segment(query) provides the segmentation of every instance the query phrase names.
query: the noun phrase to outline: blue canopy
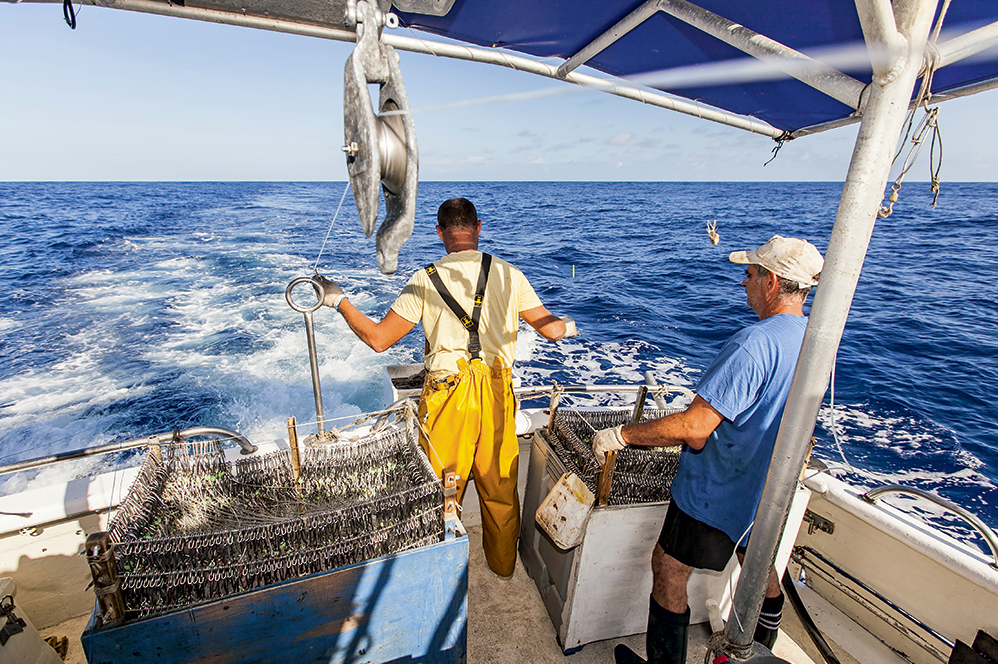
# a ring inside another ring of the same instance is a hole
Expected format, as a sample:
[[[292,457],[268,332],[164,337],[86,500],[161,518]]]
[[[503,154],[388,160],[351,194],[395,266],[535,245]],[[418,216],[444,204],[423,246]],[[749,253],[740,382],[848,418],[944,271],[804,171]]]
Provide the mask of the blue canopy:
[[[485,47],[500,47],[535,57],[568,59],[641,5],[643,0],[577,0],[557,2],[538,0],[457,0],[447,14],[439,17],[401,12],[402,25]],[[863,35],[854,0],[704,0],[696,5],[801,52],[850,44],[864,49]],[[617,77],[744,59],[745,53],[664,12],[658,12],[587,62],[587,66]],[[742,115],[755,117],[783,130],[792,131],[849,117],[855,110],[798,80],[785,77],[771,80],[674,88],[653,86],[662,91]],[[998,80],[998,59],[971,58],[937,70],[933,80],[932,93],[949,92],[979,83]],[[998,4],[993,0],[955,0],[948,9],[943,27],[962,33],[998,21]],[[872,80],[869,64],[859,70],[844,71],[864,84]]]

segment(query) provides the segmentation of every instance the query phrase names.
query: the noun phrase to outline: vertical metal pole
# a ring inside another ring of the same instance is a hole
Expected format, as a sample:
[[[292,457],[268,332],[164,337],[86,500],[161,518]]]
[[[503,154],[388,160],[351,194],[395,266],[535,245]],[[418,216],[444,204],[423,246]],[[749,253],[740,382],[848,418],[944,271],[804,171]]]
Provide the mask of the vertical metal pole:
[[[309,357],[310,361],[311,375],[317,422],[317,431],[320,437],[325,433],[323,409],[319,376],[319,369],[314,332],[313,320],[311,311],[303,312],[306,327]]]
[[[321,438],[325,434],[324,417],[322,403],[317,354],[312,313],[322,307],[325,295],[324,289],[321,283],[312,277],[301,277],[293,280],[286,289],[285,296],[287,302],[291,308],[303,314],[305,321],[313,391],[316,411],[317,429],[318,434]],[[292,296],[293,290],[296,286],[308,282],[312,287],[316,296],[316,302],[309,306],[302,306],[295,302]]]
[[[739,658],[750,647],[773,563],[822,400],[884,192],[893,154],[901,131],[936,6],[936,0],[898,0],[893,4],[898,28],[913,49],[903,73],[890,83],[869,85],[869,95],[827,251],[825,261],[778,436],[732,608],[738,619],[728,619],[725,635]]]

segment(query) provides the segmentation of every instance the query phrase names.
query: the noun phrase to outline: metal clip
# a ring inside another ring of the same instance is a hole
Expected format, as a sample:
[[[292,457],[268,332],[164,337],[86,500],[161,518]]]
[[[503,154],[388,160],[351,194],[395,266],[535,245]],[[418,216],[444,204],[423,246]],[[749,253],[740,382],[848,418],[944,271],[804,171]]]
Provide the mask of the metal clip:
[[[386,216],[377,232],[377,252],[379,267],[383,273],[392,274],[396,269],[399,249],[413,231],[418,174],[418,154],[414,126],[395,50],[380,40],[387,16],[366,0],[350,0],[347,9],[347,22],[356,24],[357,43],[346,63],[344,78],[344,132],[348,171],[358,212],[365,233],[369,238],[376,226],[379,204],[379,185],[383,185]],[[379,115],[375,116],[367,86],[372,83],[380,83]]]
[[[808,524],[808,534],[811,535],[818,530],[828,534],[834,534],[835,525],[834,522],[815,513],[810,510],[806,510],[802,520]]]
[[[446,469],[443,472],[443,478],[444,514],[456,515],[458,509],[457,494],[457,483],[460,477],[450,470]]]
[[[87,538],[86,549],[88,553],[88,561],[92,575],[94,588],[104,625],[108,627],[116,625],[123,621],[125,613],[125,607],[120,586],[112,543],[107,533],[99,532],[91,535]]]
[[[0,630],[0,646],[5,646],[9,638],[14,635],[21,633],[26,625],[25,620],[16,616],[13,612],[15,607],[12,595],[5,595],[0,602],[0,611],[7,619],[5,624]]]

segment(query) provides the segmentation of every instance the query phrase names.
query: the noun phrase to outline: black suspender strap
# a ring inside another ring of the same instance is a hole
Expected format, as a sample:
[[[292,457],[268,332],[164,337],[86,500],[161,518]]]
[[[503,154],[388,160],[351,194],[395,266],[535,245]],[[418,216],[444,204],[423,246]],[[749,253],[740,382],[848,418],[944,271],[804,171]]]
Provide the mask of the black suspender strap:
[[[435,266],[431,264],[425,268],[429,278],[449,309],[457,316],[469,333],[468,351],[472,359],[480,359],[481,345],[479,335],[479,323],[492,260],[492,256],[483,252],[477,288],[474,298],[472,314],[469,316],[453,297],[442,280]]]

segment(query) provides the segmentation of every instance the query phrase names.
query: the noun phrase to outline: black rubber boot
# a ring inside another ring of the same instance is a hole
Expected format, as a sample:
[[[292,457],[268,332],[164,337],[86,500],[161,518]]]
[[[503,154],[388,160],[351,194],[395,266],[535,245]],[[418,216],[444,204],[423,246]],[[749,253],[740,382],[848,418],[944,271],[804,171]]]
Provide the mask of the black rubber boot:
[[[650,598],[649,616],[646,637],[647,664],[685,664],[687,651],[687,635],[690,618],[689,606],[683,614],[678,614],[668,611],[657,604],[654,599]],[[615,664],[646,664],[646,660],[641,658],[628,647],[619,643],[614,650]]]
[[[650,597],[650,605],[647,638],[647,655],[649,664],[685,664],[687,652],[687,637],[691,614],[689,606],[682,614],[673,613],[658,605],[654,599]]]
[[[764,598],[760,615],[754,635],[753,640],[763,645],[771,651],[777,637],[782,618],[782,613],[784,602],[784,596],[782,592],[778,597],[772,598],[768,597]]]
[[[614,656],[615,664],[645,664],[645,660],[639,656],[627,646],[619,643],[614,650]]]

